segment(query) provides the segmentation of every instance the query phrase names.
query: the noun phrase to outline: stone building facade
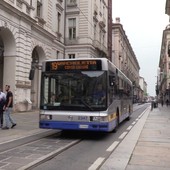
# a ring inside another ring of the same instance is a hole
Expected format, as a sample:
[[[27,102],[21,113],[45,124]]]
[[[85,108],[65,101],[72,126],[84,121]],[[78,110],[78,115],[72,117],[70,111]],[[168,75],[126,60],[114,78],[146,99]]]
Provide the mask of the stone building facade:
[[[159,63],[159,67],[160,69],[158,77],[159,77],[159,82],[157,83],[157,87],[159,91],[159,99],[164,101],[165,103],[168,99],[170,102],[170,25],[168,25],[163,32],[162,41],[160,57]]]
[[[140,76],[139,79],[139,84],[141,89],[139,93],[139,99],[140,101],[138,102],[142,102],[140,103],[146,102],[148,97],[147,90],[147,84],[144,78]]]
[[[162,39],[161,50],[160,54],[159,67],[159,71],[157,77],[157,82],[156,91],[159,98],[159,100],[166,102],[168,99],[170,102],[170,24],[168,24],[168,27],[167,25],[164,31],[163,29]],[[170,0],[166,0],[165,9],[165,13],[170,16]]]
[[[96,57],[107,57],[108,55],[108,48],[107,44],[108,38],[107,32],[108,28],[108,1],[104,0],[99,1],[97,0],[92,0],[88,1],[84,0],[77,0],[72,1],[67,1],[66,6],[66,14],[65,47],[65,57],[67,58]]]
[[[131,45],[125,32],[123,28],[123,26],[120,22],[120,18],[116,18],[116,22],[112,24],[112,39],[113,43],[112,50],[112,61],[128,78],[133,82],[134,88],[134,102],[140,101],[139,100],[139,95],[141,88],[140,90],[139,81],[139,73],[140,67],[137,59]]]
[[[3,87],[7,84],[11,86],[11,89],[14,95],[14,111],[26,111],[39,108],[39,102],[41,71],[41,65],[42,61],[50,59],[72,58],[89,57],[108,57],[108,4],[109,0],[88,0],[90,1],[84,0],[1,0],[0,3],[0,86]],[[35,70],[34,79],[29,81],[29,72],[32,67]]]

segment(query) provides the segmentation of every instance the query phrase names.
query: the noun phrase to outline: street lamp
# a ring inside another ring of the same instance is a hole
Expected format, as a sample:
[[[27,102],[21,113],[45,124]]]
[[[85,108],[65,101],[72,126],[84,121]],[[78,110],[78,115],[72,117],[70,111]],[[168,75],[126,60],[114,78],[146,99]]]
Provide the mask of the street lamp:
[[[31,67],[29,75],[29,80],[33,80],[34,78],[35,71],[36,69],[41,70],[41,66],[39,64],[39,57],[37,52],[34,48],[33,52],[32,57]]]

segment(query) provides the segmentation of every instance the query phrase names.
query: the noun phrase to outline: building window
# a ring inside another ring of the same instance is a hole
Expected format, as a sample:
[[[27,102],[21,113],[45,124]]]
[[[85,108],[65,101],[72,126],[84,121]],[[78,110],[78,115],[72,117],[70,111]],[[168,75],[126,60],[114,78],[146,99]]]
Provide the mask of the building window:
[[[67,0],[67,4],[70,5],[76,5],[76,1],[78,0]]]
[[[71,59],[75,58],[75,54],[68,54],[69,58],[70,59]]]
[[[41,18],[42,16],[42,4],[41,0],[38,0],[37,3],[37,16]]]
[[[57,32],[60,33],[60,29],[61,21],[61,15],[58,11],[58,19]]]
[[[69,39],[71,40],[76,38],[76,18],[72,18],[68,20],[68,22],[69,28],[68,26],[69,30]]]

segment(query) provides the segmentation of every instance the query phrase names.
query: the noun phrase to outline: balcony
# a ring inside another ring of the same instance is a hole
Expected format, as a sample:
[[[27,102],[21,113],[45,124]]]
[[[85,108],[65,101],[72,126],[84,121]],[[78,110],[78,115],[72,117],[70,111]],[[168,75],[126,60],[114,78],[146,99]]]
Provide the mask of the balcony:
[[[79,44],[79,38],[77,37],[74,39],[69,39],[68,37],[66,38],[65,39],[65,45],[75,45]]]
[[[16,8],[23,13],[30,15],[30,14],[34,9],[35,8],[31,6],[33,5],[30,5],[27,1],[23,0],[8,0],[8,3],[15,7]]]
[[[63,2],[63,0],[57,0],[61,5]]]
[[[98,7],[95,3],[94,5],[94,14],[95,16],[98,15]]]
[[[62,6],[62,3],[58,2],[57,4],[56,2],[56,8],[60,10],[61,11],[65,10],[64,9]]]
[[[56,37],[58,41],[61,41],[62,34],[60,32],[56,31]]]
[[[42,26],[46,24],[46,21],[42,18],[38,16],[34,17],[36,18],[38,25],[42,27]]]
[[[67,3],[67,7],[71,8],[69,7],[73,8],[71,7],[77,7],[77,0],[68,0]]]
[[[103,28],[107,25],[103,22],[105,21],[100,21],[99,24],[100,27]]]

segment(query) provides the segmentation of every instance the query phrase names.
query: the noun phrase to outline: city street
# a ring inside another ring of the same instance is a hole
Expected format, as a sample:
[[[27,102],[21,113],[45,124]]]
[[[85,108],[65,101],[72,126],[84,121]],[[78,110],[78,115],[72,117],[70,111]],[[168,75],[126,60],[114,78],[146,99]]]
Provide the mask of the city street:
[[[170,0],[144,0],[139,2],[135,0],[87,0],[48,0],[0,0],[0,170],[170,170],[170,69]]]
[[[124,121],[119,127],[117,133],[103,133],[81,132],[71,131],[67,132],[63,132],[52,130],[48,130],[38,129],[38,119],[36,121],[36,117],[38,118],[38,114],[34,113],[35,119],[32,120],[30,115],[34,115],[31,112],[28,117],[28,113],[15,113],[14,118],[18,120],[18,126],[14,129],[6,131],[1,131],[0,137],[1,141],[0,149],[1,153],[0,155],[1,161],[0,165],[2,169],[6,170],[13,169],[26,169],[31,167],[31,169],[44,169],[75,169],[84,170],[94,166],[94,162],[99,158],[103,158],[101,164],[98,166],[101,166],[103,162],[107,160],[117,146],[115,143],[117,141],[121,142],[133,128],[138,122],[140,116],[148,105],[136,105],[134,108],[134,112],[131,117],[130,121]],[[28,123],[22,123],[23,120]]]

